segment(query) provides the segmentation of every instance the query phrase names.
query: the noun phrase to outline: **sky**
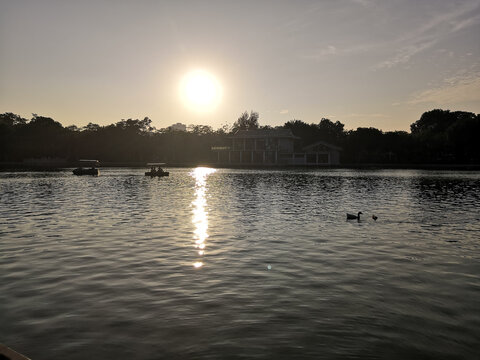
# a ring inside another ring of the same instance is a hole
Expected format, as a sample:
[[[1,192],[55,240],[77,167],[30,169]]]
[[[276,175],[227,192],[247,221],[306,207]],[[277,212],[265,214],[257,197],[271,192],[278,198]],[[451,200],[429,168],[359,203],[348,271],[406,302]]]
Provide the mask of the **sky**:
[[[293,119],[316,124],[323,118],[344,123],[346,128],[373,127],[386,131],[407,130],[425,112],[433,109],[458,110],[480,113],[480,0],[289,0],[196,1],[126,0],[0,0],[0,113],[11,112],[30,119],[33,113],[52,118],[66,126],[73,125],[81,127],[91,123],[107,125],[129,118],[138,119],[149,117],[156,128],[164,128],[178,122],[188,125],[208,125],[216,129],[224,125],[232,125],[243,111],[258,111],[260,125],[278,126]],[[221,91],[214,107],[200,111],[186,103],[179,88],[185,75],[194,70],[204,70],[215,78]]]

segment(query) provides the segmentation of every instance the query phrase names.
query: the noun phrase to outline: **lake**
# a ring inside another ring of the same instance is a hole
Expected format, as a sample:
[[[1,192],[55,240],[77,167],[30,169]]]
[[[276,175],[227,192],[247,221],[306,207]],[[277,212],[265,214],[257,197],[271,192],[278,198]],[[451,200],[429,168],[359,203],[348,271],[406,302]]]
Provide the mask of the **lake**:
[[[142,169],[114,168],[101,170],[100,177],[72,175],[71,170],[49,173],[0,173],[0,341],[35,360],[44,359],[331,359],[375,358],[478,359],[480,347],[480,172],[404,170],[244,170],[196,168],[172,168],[168,178],[147,178]],[[362,212],[361,221],[346,220],[346,213]]]

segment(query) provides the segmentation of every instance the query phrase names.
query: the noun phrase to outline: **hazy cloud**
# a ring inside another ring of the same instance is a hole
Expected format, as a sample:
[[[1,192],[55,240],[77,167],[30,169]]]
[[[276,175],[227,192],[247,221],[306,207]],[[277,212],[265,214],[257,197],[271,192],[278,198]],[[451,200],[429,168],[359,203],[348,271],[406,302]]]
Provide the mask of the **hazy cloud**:
[[[438,40],[432,40],[423,43],[408,45],[398,51],[396,55],[376,65],[374,68],[391,68],[398,65],[403,63],[407,63],[413,56],[420,52],[433,46]]]
[[[480,102],[480,72],[470,75],[461,76],[445,79],[443,84],[435,88],[425,90],[414,94],[408,102],[410,104],[431,103],[440,105],[451,104],[455,104],[469,102]]]
[[[335,46],[331,45],[328,45],[327,47],[319,49],[309,54],[305,54],[300,57],[307,59],[311,59],[319,61],[331,56],[336,55],[340,52],[338,50]]]
[[[457,22],[452,30],[452,32],[456,32],[473,25],[480,23],[480,15],[477,15]]]
[[[350,55],[368,52],[369,51],[380,46],[380,44],[374,43],[368,43],[370,44],[364,43],[366,44],[357,44],[352,46],[342,47],[338,47],[333,45],[329,45],[316,51],[312,53],[301,56],[306,59],[311,59],[319,61],[329,58],[329,57],[345,55]]]
[[[346,118],[389,118],[389,116],[385,114],[379,113],[351,113],[344,116]]]
[[[480,0],[393,1],[389,0],[288,1],[270,2],[180,2],[144,1],[140,5],[124,1],[116,7],[111,1],[89,2],[64,1],[61,6],[51,1],[0,1],[0,40],[2,52],[0,58],[0,109],[27,117],[33,112],[42,113],[79,126],[92,122],[103,125],[144,113],[154,120],[157,129],[171,125],[165,121],[221,126],[227,118],[234,122],[245,106],[252,106],[266,123],[279,126],[285,119],[298,117],[308,123],[327,113],[326,117],[341,121],[349,118],[350,126],[376,126],[383,129],[408,128],[408,116],[429,106],[461,108],[466,104],[469,111],[480,112],[478,77],[466,75],[480,73],[480,68],[471,67],[480,57],[478,34],[480,30]],[[195,68],[209,68],[224,88],[221,106],[208,115],[194,113],[182,106],[178,86],[182,76]],[[137,89],[133,97],[130,90],[133,86]],[[90,18],[86,28],[85,18]]]
[[[405,63],[409,62],[413,56],[430,48],[449,35],[474,25],[480,23],[480,14],[476,13],[480,8],[478,1],[471,1],[458,6],[453,10],[447,9],[443,12],[434,16],[431,20],[419,27],[403,35],[393,42],[398,49],[394,55],[383,61],[375,65],[373,69],[390,68]]]
[[[364,7],[369,7],[375,4],[375,1],[373,0],[351,0],[352,2],[353,3],[358,4]]]

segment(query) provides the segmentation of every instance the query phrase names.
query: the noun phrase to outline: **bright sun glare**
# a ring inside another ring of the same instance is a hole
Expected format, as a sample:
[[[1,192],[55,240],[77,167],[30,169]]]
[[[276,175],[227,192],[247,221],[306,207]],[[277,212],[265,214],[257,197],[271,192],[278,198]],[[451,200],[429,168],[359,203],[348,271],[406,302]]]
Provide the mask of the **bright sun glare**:
[[[182,98],[186,106],[187,106],[193,110],[201,112],[208,112],[214,110],[220,103],[222,92],[220,84],[213,75],[203,70],[195,70],[185,75],[182,80],[180,89]]]

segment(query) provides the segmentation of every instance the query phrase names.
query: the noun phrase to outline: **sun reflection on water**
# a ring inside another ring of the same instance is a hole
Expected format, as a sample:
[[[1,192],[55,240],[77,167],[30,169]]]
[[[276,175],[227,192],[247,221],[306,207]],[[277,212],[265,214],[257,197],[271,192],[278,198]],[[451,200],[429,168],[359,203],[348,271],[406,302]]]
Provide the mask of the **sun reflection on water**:
[[[195,198],[192,203],[193,211],[192,222],[195,227],[194,233],[195,247],[198,252],[198,256],[201,257],[205,254],[205,249],[206,245],[205,242],[208,237],[208,214],[206,210],[206,178],[217,170],[204,167],[198,167],[192,171],[191,175],[195,180]],[[196,268],[200,268],[204,265],[202,261],[197,261],[192,265]]]

